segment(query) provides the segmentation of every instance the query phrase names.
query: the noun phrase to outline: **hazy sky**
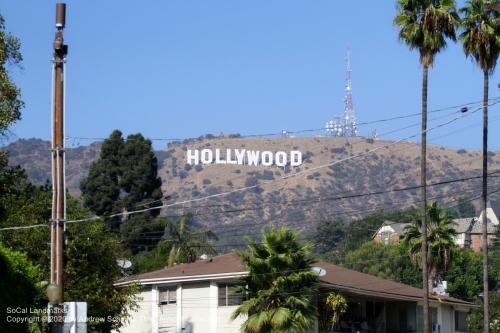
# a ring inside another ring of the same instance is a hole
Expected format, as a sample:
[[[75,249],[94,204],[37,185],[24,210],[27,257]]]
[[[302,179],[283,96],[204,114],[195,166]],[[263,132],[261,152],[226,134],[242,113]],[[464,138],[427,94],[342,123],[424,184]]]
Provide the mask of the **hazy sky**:
[[[187,138],[209,133],[230,133],[253,134],[317,128],[343,111],[346,48],[350,46],[352,54],[354,102],[359,123],[413,113],[420,111],[421,70],[417,54],[398,41],[397,30],[392,23],[396,10],[395,1],[273,0],[241,0],[97,1],[68,1],[65,40],[69,47],[67,62],[67,135],[74,137],[106,137],[116,127],[126,134],[140,132],[151,138]],[[23,69],[12,68],[16,82],[22,90],[26,107],[21,121],[12,128],[18,138],[50,138],[51,64],[55,1],[0,0],[0,13],[5,17],[7,30],[20,37],[24,58]],[[450,44],[445,51],[437,56],[436,63],[429,75],[429,110],[481,100],[482,96],[482,74],[474,64],[464,56],[460,45]],[[478,112],[462,120],[429,133],[429,142],[452,147],[481,148],[481,114]],[[395,140],[419,132],[419,117],[359,127],[360,133],[366,135],[376,128],[380,134],[414,124],[416,126],[384,136]],[[490,107],[490,150],[500,150],[500,104]],[[429,127],[452,119],[454,109],[429,115],[441,118],[430,123]],[[497,85],[500,80],[498,70],[491,78],[490,97],[500,96]],[[90,141],[70,139],[67,145],[86,144]],[[165,142],[155,141],[155,148],[164,148]]]

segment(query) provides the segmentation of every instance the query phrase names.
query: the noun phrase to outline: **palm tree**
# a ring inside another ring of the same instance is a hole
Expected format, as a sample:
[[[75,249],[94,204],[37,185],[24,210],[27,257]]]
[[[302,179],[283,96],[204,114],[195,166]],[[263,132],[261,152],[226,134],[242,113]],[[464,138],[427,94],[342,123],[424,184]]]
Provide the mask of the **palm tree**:
[[[241,287],[239,292],[246,294],[246,299],[232,314],[233,320],[242,315],[246,318],[239,331],[246,333],[302,333],[308,331],[314,324],[317,314],[314,298],[317,285],[318,275],[310,269],[314,261],[310,256],[311,250],[311,244],[299,244],[297,234],[284,228],[277,230],[273,227],[262,232],[262,244],[248,238],[249,253],[241,252],[240,255],[249,273],[243,280],[245,287]]]
[[[488,116],[488,101],[489,77],[494,71],[500,51],[500,27],[497,23],[499,13],[488,8],[492,1],[480,0],[468,0],[465,7],[460,10],[464,16],[461,23],[463,30],[460,36],[464,51],[467,57],[472,57],[483,72],[483,172],[482,199],[483,213],[486,209],[487,195],[487,160]],[[487,333],[489,329],[489,310],[488,305],[489,299],[487,241],[487,232],[486,215],[484,212],[482,221],[483,235],[482,239],[483,245],[483,286],[484,290],[483,294],[484,306],[484,328]],[[498,5],[499,1],[493,1]]]
[[[420,56],[420,62],[423,67],[422,96],[422,106],[421,159],[420,163],[421,173],[422,199],[422,251],[425,253],[427,247],[426,224],[426,206],[427,202],[426,181],[426,143],[427,121],[427,93],[428,69],[433,65],[435,55],[446,47],[446,37],[456,41],[455,29],[459,20],[456,10],[454,0],[397,0],[398,6],[398,13],[394,20],[395,25],[400,29],[399,34],[399,38],[402,42],[406,43],[411,50],[418,49]],[[424,300],[423,314],[424,318],[424,333],[429,332],[429,324],[428,283],[427,255],[424,255],[422,265]]]
[[[216,255],[217,253],[213,246],[208,242],[211,240],[218,240],[217,236],[212,231],[208,230],[193,231],[191,226],[192,222],[192,215],[188,214],[181,217],[177,223],[169,222],[167,226],[168,234],[166,241],[170,244],[171,248],[167,262],[167,267],[171,267],[179,263],[193,263],[200,254]]]
[[[427,257],[429,268],[429,280],[428,288],[432,289],[433,283],[441,277],[444,270],[446,270],[451,258],[452,251],[455,247],[455,238],[456,232],[454,228],[455,223],[447,210],[439,207],[435,201],[427,206],[427,226],[428,242]],[[416,222],[405,227],[405,234],[404,239],[409,245],[409,249],[410,255],[415,262],[421,266],[422,260],[422,250],[421,221],[417,220]]]

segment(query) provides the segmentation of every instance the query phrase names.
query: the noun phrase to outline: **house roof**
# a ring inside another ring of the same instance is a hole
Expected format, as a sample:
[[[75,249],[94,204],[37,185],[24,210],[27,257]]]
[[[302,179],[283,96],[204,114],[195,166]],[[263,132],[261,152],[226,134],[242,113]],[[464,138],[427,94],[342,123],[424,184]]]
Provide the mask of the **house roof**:
[[[136,275],[129,276],[119,280],[116,284],[119,285],[131,282],[153,282],[157,280],[162,280],[176,278],[183,278],[199,276],[221,275],[222,274],[244,272],[246,271],[244,265],[237,253],[232,252],[224,255],[214,257],[204,260],[199,260],[193,263],[176,265],[177,266],[172,267]]]
[[[416,300],[423,299],[424,295],[423,290],[400,283],[384,279],[368,274],[355,271],[339,266],[323,262],[321,262],[314,265],[324,268],[328,274],[320,278],[322,282],[332,285],[341,290],[350,291],[354,293],[367,295],[370,294],[383,297],[401,299],[409,299]],[[467,305],[472,305],[471,303],[451,297],[434,295],[430,295],[430,299],[435,301]]]
[[[168,268],[132,276],[126,277],[118,281],[115,285],[120,286],[134,283],[145,284],[153,284],[184,281],[214,280],[224,278],[230,278],[247,274],[246,269],[238,254],[233,253],[222,255],[205,260],[201,260],[188,264],[183,264]],[[399,283],[352,270],[339,266],[324,262],[319,262],[313,265],[325,269],[325,274],[320,277],[320,281],[337,289],[356,294],[369,295],[394,299],[401,299],[418,301],[423,298],[423,290]],[[474,304],[450,297],[431,295],[430,300],[469,306]]]
[[[466,218],[458,218],[453,220],[454,223],[455,221],[455,226],[454,228],[457,233],[463,233],[470,232],[471,228],[471,224],[473,223],[476,218],[470,217]]]
[[[482,234],[482,221],[478,220],[480,219],[475,219],[475,223],[473,223],[470,233],[475,234]],[[490,219],[488,219],[487,224],[487,233],[490,234],[495,234],[497,230],[497,226],[492,223]]]
[[[385,220],[380,227],[372,236],[373,239],[377,234],[381,233],[382,226],[383,227],[387,226],[393,229],[395,234],[403,235],[404,233],[404,228],[411,223],[394,222],[396,221]]]
[[[395,232],[396,233],[402,235],[404,232],[404,228],[408,225],[410,225],[410,223],[406,223],[390,221],[386,220],[382,225],[383,226],[390,226]]]
[[[454,224],[455,222],[454,228],[457,234],[465,233],[480,234],[482,233],[482,225],[480,220],[476,217],[469,217],[467,218],[461,218],[453,219]],[[376,236],[380,232],[382,227],[386,226],[390,226],[394,231],[396,233],[400,235],[404,235],[404,228],[411,223],[394,222],[385,220],[372,238]],[[487,230],[488,234],[495,234],[499,226],[495,226],[489,219]]]

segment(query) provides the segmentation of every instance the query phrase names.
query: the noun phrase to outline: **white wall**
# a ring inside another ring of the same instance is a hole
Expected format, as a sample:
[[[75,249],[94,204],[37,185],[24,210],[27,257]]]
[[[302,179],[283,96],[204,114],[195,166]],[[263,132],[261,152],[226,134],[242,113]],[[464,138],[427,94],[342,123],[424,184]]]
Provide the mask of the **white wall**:
[[[210,308],[210,289],[209,281],[205,283],[189,284],[182,284],[182,333],[204,333],[209,332],[211,323]]]
[[[446,305],[442,305],[441,310],[441,332],[454,332],[454,319],[453,312],[454,310],[452,306]]]
[[[152,302],[152,296],[153,294],[150,286],[143,289],[140,294],[141,301],[138,302],[138,310],[130,313],[131,316],[129,322],[123,326],[120,330],[121,333],[151,333],[152,327],[151,314],[152,306],[157,306],[156,302]]]
[[[159,306],[158,317],[158,328],[159,326],[158,333],[168,333],[172,332],[172,333],[176,331],[176,324],[177,304],[163,304]]]
[[[232,313],[238,306],[221,306],[217,308],[217,333],[235,333],[239,332],[240,327],[244,320],[244,318],[240,317],[233,321],[230,319]]]

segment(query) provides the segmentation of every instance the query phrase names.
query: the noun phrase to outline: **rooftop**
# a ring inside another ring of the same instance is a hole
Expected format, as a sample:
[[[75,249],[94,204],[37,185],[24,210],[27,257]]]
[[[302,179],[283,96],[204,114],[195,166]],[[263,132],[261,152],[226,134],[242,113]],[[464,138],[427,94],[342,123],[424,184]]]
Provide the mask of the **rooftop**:
[[[116,285],[121,286],[136,283],[143,285],[185,281],[214,280],[224,278],[230,278],[247,274],[245,267],[237,253],[230,253],[204,260],[199,260],[193,263],[177,265],[173,267],[127,277],[117,281]],[[423,290],[400,283],[384,279],[367,274],[359,272],[325,262],[319,262],[313,265],[325,269],[326,274],[320,277],[320,281],[325,285],[329,285],[336,289],[351,293],[394,299],[409,300],[417,301],[423,299]],[[443,302],[469,306],[474,304],[451,297],[431,295],[430,300],[436,302]]]

